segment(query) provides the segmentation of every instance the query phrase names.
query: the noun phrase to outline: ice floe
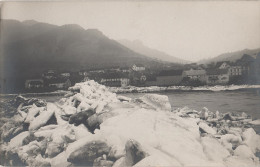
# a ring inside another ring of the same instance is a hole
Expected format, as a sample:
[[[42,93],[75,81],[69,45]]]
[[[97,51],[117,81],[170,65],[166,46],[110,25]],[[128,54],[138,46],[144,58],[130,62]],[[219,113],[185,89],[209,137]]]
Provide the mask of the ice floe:
[[[0,165],[57,166],[111,166],[115,167],[134,166],[245,166],[260,166],[259,160],[255,155],[260,149],[260,137],[250,126],[255,123],[247,114],[238,115],[230,113],[222,114],[217,111],[213,112],[203,107],[200,112],[186,107],[173,110],[166,95],[149,94],[136,99],[132,99],[122,96],[118,96],[110,91],[104,86],[92,81],[87,81],[82,83],[78,83],[69,89],[70,91],[65,97],[55,103],[47,103],[38,99],[30,100],[20,96],[12,101],[17,109],[17,114],[12,121],[8,122],[1,127],[1,147],[0,156],[4,159]]]

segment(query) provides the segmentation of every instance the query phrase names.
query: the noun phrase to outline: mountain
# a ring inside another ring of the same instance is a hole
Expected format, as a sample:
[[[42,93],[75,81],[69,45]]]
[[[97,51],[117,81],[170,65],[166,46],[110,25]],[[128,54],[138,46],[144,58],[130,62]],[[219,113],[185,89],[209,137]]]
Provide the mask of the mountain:
[[[29,78],[38,77],[45,71],[49,69],[54,69],[58,71],[66,70],[73,71],[78,71],[83,69],[98,68],[103,68],[115,66],[131,66],[135,63],[141,63],[147,66],[157,65],[162,63],[138,53],[135,52],[113,40],[112,40],[107,37],[100,31],[96,29],[88,29],[86,30],[78,25],[72,24],[60,26],[37,22],[32,20],[21,22],[14,20],[1,20],[1,28],[0,34],[1,38],[0,43],[0,79],[5,80],[10,89],[17,88],[19,83],[19,87],[24,87],[24,81]]]
[[[140,41],[139,40],[131,41],[124,39],[120,40],[118,40],[119,43],[134,51],[143,55],[145,55],[149,57],[164,61],[168,62],[179,63],[183,64],[185,63],[189,63],[191,62],[182,59],[176,58],[178,57],[171,56],[161,51],[154,49],[152,49],[146,46]]]
[[[245,49],[240,51],[225,53],[213,58],[209,59],[200,60],[198,63],[199,64],[208,64],[214,62],[229,61],[234,62],[242,57],[244,54],[249,55],[255,57],[256,57],[257,54],[260,53],[260,48],[256,48],[258,49]]]

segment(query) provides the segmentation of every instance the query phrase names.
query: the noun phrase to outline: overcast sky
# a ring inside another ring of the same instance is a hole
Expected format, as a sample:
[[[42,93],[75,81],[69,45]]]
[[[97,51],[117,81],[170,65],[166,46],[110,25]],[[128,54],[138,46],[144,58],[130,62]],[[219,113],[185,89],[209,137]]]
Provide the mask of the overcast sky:
[[[97,28],[110,38],[117,40],[119,39],[140,40],[149,47],[163,51],[171,55],[188,60],[195,61],[206,58],[214,57],[220,54],[233,51],[242,50],[246,48],[251,49],[260,47],[260,1],[159,1],[136,1],[131,2],[127,1],[115,1],[57,2],[53,3],[49,2],[9,2],[4,4],[2,12],[2,18],[6,19],[29,20],[33,19],[39,21],[58,25],[71,24],[78,24],[86,29],[91,28]]]

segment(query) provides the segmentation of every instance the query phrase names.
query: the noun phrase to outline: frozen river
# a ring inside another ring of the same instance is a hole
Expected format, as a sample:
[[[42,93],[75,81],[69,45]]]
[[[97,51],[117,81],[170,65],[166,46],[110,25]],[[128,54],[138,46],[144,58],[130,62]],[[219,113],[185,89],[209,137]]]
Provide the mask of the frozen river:
[[[171,104],[173,109],[180,108],[186,106],[192,109],[199,110],[206,106],[210,111],[217,111],[225,113],[226,112],[231,112],[240,113],[244,112],[250,115],[254,118],[260,119],[260,89],[252,89],[250,90],[227,91],[212,92],[210,91],[201,91],[203,92],[198,91],[186,92],[188,91],[176,92],[173,91],[169,92],[162,92],[157,94],[167,95]],[[139,97],[145,95],[142,93],[127,93],[122,95],[133,98]]]
[[[240,113],[244,112],[251,116],[254,119],[260,119],[260,89],[251,89],[249,90],[225,91],[214,92],[208,91],[195,91],[189,92],[185,91],[177,92],[175,91],[158,93],[158,94],[167,95],[171,104],[173,110],[174,109],[181,108],[185,106],[200,111],[203,107],[207,107],[211,111],[217,111],[224,113],[229,112]],[[133,98],[139,97],[145,95],[142,93],[127,93],[122,95]],[[260,133],[260,126],[253,127],[259,135]]]
[[[192,109],[200,110],[204,107],[206,107],[211,111],[227,112],[231,112],[240,113],[244,112],[250,115],[255,119],[260,119],[260,89],[252,89],[248,90],[224,91],[213,92],[211,91],[180,91],[158,92],[155,93],[158,94],[167,95],[171,104],[173,109],[180,108],[186,106]],[[49,102],[54,102],[58,100],[64,96],[61,95],[23,95],[26,97],[33,97],[45,99]],[[124,94],[120,94],[128,97],[135,98],[139,97],[144,95],[146,93],[126,93]],[[2,99],[6,99],[5,97],[1,97]],[[9,99],[12,97],[8,97]]]
[[[207,107],[211,111],[217,111],[224,113],[229,112],[240,113],[244,112],[251,116],[254,119],[260,119],[260,89],[251,89],[249,90],[223,91],[216,92],[208,91],[178,91],[160,92],[156,92],[156,94],[160,94],[167,95],[171,104],[172,109],[181,108],[185,106],[200,111],[203,107]],[[44,95],[38,96],[40,95],[30,96],[25,97],[33,97],[45,99],[49,102],[55,102],[63,96],[49,95]],[[136,98],[144,95],[144,93],[127,93],[122,95],[133,98]],[[260,133],[260,127],[256,127],[255,129],[259,135]]]

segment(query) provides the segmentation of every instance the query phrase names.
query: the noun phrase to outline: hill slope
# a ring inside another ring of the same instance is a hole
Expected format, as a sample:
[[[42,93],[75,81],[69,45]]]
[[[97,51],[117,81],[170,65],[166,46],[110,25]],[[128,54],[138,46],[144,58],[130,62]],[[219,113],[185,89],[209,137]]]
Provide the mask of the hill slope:
[[[260,52],[260,48],[256,48],[258,49],[246,49],[239,51],[227,53],[222,54],[216,57],[209,59],[201,60],[197,63],[202,64],[207,64],[212,62],[229,61],[234,62],[239,59],[245,54],[255,57],[256,57],[256,55]]]
[[[13,20],[1,20],[0,62],[1,66],[0,73],[0,78],[4,78],[9,80],[11,85],[15,84],[10,87],[17,87],[17,82],[23,83],[26,78],[31,78],[39,75],[45,70],[50,69],[76,71],[83,69],[117,66],[129,66],[135,63],[142,63],[146,65],[151,65],[161,63],[150,58],[137,53],[129,49],[115,41],[108,38],[101,32],[96,29],[90,29],[86,30],[77,25],[71,25],[57,26],[44,23],[40,23],[35,21],[27,21],[21,22]]]
[[[178,57],[171,56],[161,51],[155,50],[157,49],[152,49],[144,45],[143,44],[142,42],[137,40],[133,41],[129,41],[129,40],[124,39],[122,40],[118,40],[119,43],[129,48],[134,51],[143,55],[145,55],[151,58],[153,58],[164,61],[168,62],[179,63],[188,63],[190,62],[182,59],[176,58]]]

